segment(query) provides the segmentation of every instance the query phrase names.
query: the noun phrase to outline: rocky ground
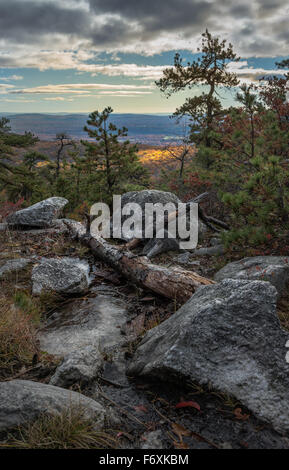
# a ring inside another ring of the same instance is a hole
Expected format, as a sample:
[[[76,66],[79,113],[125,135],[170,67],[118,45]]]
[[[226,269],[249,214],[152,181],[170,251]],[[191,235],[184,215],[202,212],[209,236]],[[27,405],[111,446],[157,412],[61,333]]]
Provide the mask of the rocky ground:
[[[258,257],[228,264],[231,257],[212,233],[204,230],[198,250],[192,253],[162,252],[152,262],[169,266],[180,265],[218,282],[214,285],[201,287],[184,306],[133,285],[105,264],[94,258],[89,250],[70,238],[61,222],[51,225],[46,221],[58,215],[59,203],[55,213],[45,210],[42,227],[16,226],[10,219],[10,226],[0,226],[0,280],[1,284],[0,307],[5,321],[0,322],[0,438],[2,447],[18,447],[15,437],[23,435],[21,429],[44,413],[48,415],[59,414],[69,405],[85,409],[85,417],[106,434],[102,447],[174,449],[289,448],[289,428],[288,389],[289,365],[285,361],[289,311],[286,296],[289,274],[286,257]],[[11,333],[11,341],[18,341],[20,351],[2,343],[6,331]],[[13,320],[13,332],[8,329],[10,316]],[[19,322],[19,329],[15,329],[15,322]],[[29,224],[33,223],[29,213]]]

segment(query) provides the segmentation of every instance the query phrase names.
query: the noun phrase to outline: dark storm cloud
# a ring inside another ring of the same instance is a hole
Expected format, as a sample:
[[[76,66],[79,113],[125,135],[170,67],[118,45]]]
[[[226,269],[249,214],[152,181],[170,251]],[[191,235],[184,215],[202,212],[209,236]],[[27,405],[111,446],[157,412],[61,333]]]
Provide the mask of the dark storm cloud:
[[[278,18],[281,22],[288,14],[288,0],[245,0],[241,3],[233,0],[82,0],[78,2],[74,0],[0,0],[0,38],[7,47],[2,49],[7,50],[11,44],[23,47],[28,46],[37,50],[86,50],[90,48],[98,50],[122,50],[127,49],[134,52],[140,50],[149,53],[189,46],[196,50],[197,40],[206,27],[213,33],[227,38],[240,48],[240,53],[262,54],[266,55],[273,50],[286,54],[288,42],[286,29],[281,31],[278,27]],[[156,47],[151,48],[152,42]]]
[[[8,0],[1,0],[0,5],[0,38],[12,38],[15,42],[25,40],[29,42],[36,39],[36,35],[56,33],[69,34],[81,34],[86,30],[89,25],[89,19],[87,15],[83,10],[77,9],[61,8],[60,2],[56,4],[50,3],[41,3],[34,1]]]
[[[51,34],[73,35],[81,40],[91,40],[95,46],[113,46],[127,43],[134,40],[148,41],[155,38],[162,32],[173,32],[178,31],[186,37],[189,32],[198,33],[204,24],[209,25],[209,17],[213,15],[214,9],[213,3],[195,0],[170,0],[158,2],[151,0],[144,1],[121,0],[89,1],[91,10],[89,11],[80,5],[72,8],[68,6],[62,7],[60,2],[41,2],[34,0],[0,0],[0,38],[13,40],[13,42],[25,42],[29,45],[37,40],[41,44],[41,37]]]
[[[127,20],[139,22],[145,32],[166,31],[170,31],[182,28],[204,24],[214,11],[214,3],[210,2],[195,0],[168,0],[164,1],[148,0],[144,1],[128,0],[123,1],[115,0],[89,0],[90,7],[95,13],[118,14]]]
[[[262,16],[269,16],[273,14],[280,9],[285,7],[288,6],[288,0],[257,0],[258,10],[259,8],[259,14]]]

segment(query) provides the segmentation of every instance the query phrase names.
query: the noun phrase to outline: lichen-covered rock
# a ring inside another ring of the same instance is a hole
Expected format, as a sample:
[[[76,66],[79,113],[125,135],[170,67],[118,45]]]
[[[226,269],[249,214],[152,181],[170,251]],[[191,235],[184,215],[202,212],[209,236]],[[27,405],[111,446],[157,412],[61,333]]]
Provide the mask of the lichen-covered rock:
[[[18,211],[8,216],[6,219],[8,226],[19,227],[34,227],[43,228],[51,226],[53,219],[56,219],[61,214],[62,210],[68,202],[68,200],[64,198],[60,197],[52,197],[45,200],[39,202],[27,208]]]
[[[30,258],[16,258],[14,259],[7,260],[3,261],[0,261],[0,279],[12,273],[20,271],[24,269],[30,264],[34,261]]]
[[[289,334],[281,328],[276,312],[276,289],[268,282],[227,279],[218,284],[201,287],[182,308],[167,320],[147,333],[139,346],[128,371],[128,375],[144,376],[158,380],[169,381],[191,380],[233,396],[247,407],[259,418],[273,425],[277,431],[289,431],[289,365],[286,361],[286,344],[289,339]]]
[[[88,289],[90,283],[89,274],[89,266],[86,261],[75,258],[62,257],[64,258],[42,258],[41,262],[33,268],[32,277],[33,286],[32,291],[34,295],[38,295],[45,291],[50,291],[62,294],[76,294],[84,292]]]
[[[289,285],[289,257],[271,256],[258,256],[256,257],[251,257],[242,259],[228,264],[215,274],[215,281],[220,281],[224,279],[236,279],[259,280],[269,281],[273,285],[276,287],[279,295],[281,295],[285,292]]]
[[[77,382],[88,383],[98,376],[103,366],[103,355],[99,347],[93,345],[89,345],[73,351],[65,356],[61,364],[57,367],[56,371],[50,380],[50,384],[65,388],[70,386]]]
[[[98,427],[103,427],[104,421],[108,414],[104,407],[99,403],[79,393],[46,384],[23,380],[14,380],[0,383],[0,432],[26,423],[35,420],[39,415],[44,413],[53,415],[58,414],[70,407],[81,407],[85,417],[93,420]]]

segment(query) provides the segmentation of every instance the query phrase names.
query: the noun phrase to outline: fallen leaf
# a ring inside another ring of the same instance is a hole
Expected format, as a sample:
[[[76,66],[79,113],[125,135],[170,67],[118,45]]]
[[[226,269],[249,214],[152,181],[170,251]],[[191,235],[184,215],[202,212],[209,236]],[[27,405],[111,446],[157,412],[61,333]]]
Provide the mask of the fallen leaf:
[[[242,410],[241,408],[237,408],[234,410],[234,414],[236,418],[236,419],[244,421],[249,419],[250,415],[248,414],[244,414],[243,415]]]
[[[182,442],[182,437],[185,436],[191,436],[191,431],[188,430],[181,425],[177,423],[172,423],[172,429],[174,433],[178,436],[181,442]]]
[[[248,448],[249,446],[249,444],[247,442],[243,441],[241,441],[240,444],[243,448]]]
[[[147,413],[148,412],[147,408],[143,405],[137,405],[139,406],[134,406],[134,409],[135,411]]]
[[[198,410],[199,411],[201,411],[200,405],[196,402],[190,401],[181,401],[183,402],[179,402],[175,407],[178,409],[181,408],[192,407]]]

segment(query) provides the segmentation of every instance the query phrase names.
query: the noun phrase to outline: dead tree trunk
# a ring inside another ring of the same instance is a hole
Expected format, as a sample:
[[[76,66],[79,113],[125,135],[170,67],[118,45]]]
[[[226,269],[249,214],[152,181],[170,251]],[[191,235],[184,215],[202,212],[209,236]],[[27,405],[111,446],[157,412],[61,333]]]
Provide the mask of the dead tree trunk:
[[[215,284],[212,280],[205,278],[194,272],[175,267],[171,268],[150,263],[146,257],[136,257],[131,252],[123,251],[101,238],[97,238],[87,234],[85,227],[81,223],[69,221],[64,221],[67,227],[71,236],[90,248],[93,254],[99,259],[108,264],[124,276],[135,284],[148,289],[156,293],[175,300],[182,303],[186,302],[199,287],[204,285]]]

